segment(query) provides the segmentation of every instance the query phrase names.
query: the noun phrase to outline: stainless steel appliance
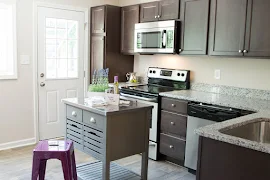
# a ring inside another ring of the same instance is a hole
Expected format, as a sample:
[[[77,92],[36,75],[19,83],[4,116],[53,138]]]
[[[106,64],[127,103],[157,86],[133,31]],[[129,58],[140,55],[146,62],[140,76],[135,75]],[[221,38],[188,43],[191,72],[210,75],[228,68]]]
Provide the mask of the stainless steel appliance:
[[[159,131],[158,122],[159,124],[159,114],[160,100],[159,93],[164,92],[172,91],[174,90],[189,89],[190,83],[190,72],[186,70],[176,70],[157,68],[148,68],[148,85],[145,85],[133,87],[124,87],[120,89],[120,94],[122,99],[125,99],[144,103],[149,104],[153,106],[151,124],[149,142],[149,158],[156,160],[158,159]]]
[[[195,134],[194,130],[199,128],[205,126],[231,119],[238,117],[246,113],[248,113],[241,110],[236,109],[228,107],[216,106],[207,104],[199,103],[189,103],[188,106],[188,111],[187,132],[186,143],[185,162],[185,166],[192,170],[196,170],[197,168],[198,152],[199,136]]]
[[[171,20],[169,21],[161,21],[157,22],[141,23],[135,24],[135,43],[134,47],[135,47],[134,51],[138,53],[150,54],[163,53],[171,53],[169,54],[177,53],[179,52],[180,34],[180,21]]]

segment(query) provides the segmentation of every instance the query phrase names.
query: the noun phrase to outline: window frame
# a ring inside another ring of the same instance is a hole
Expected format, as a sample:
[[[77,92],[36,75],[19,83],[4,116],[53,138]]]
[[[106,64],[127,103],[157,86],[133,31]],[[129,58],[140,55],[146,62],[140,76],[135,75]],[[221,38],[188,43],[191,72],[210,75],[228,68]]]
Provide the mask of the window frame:
[[[13,60],[14,62],[13,67],[14,71],[13,75],[1,75],[0,73],[0,80],[7,80],[18,79],[18,63],[17,46],[17,11],[16,13],[17,7],[17,0],[0,0],[0,3],[10,5],[12,6],[13,13],[12,11],[13,17],[12,21],[13,27]]]

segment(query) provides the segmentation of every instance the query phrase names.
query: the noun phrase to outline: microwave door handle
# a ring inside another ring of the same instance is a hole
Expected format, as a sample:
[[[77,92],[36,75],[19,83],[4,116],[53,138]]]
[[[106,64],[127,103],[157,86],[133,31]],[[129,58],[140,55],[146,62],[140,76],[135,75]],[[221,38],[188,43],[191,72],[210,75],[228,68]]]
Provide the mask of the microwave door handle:
[[[163,30],[162,35],[162,48],[166,48],[167,39],[166,30]]]

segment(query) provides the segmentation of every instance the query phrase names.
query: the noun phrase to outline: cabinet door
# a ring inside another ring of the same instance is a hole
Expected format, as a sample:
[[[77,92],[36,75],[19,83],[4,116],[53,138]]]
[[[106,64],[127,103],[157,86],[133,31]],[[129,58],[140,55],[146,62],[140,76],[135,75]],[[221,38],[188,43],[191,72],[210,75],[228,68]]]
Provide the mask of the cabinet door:
[[[180,54],[190,54],[188,55],[196,54],[203,55],[207,54],[207,46],[208,30],[209,8],[209,1],[211,0],[182,0],[181,3],[181,16],[180,18],[182,23],[181,30],[181,38],[180,51],[179,49]]]
[[[121,19],[122,17],[121,26],[121,52],[127,54],[134,54],[134,40],[135,24],[138,23],[139,23],[139,5],[135,5],[133,6],[123,7],[121,11]]]
[[[92,32],[93,34],[100,33],[104,33],[105,31],[105,6],[102,6],[98,7],[93,7],[91,10],[91,22],[92,28],[91,26]]]
[[[212,55],[243,56],[244,43],[245,31],[246,16],[247,8],[247,0],[211,0],[210,27],[209,50],[209,54]]]
[[[141,4],[140,7],[140,22],[145,22],[158,21],[158,16],[157,18],[159,10],[159,9],[158,5],[159,7],[159,2],[152,2],[150,3]]]
[[[159,20],[170,20],[179,19],[179,16],[180,0],[162,0],[164,1],[160,1],[159,6]]]
[[[95,70],[99,70],[105,68],[105,63],[104,55],[105,51],[104,47],[105,49],[104,43],[105,45],[105,37],[103,36],[93,36],[91,40],[91,78]],[[91,79],[92,81],[92,78]]]
[[[270,56],[270,26],[269,22],[270,12],[270,1],[268,0],[249,0],[248,5],[248,10],[246,34],[245,49],[244,54],[245,56],[264,57]]]

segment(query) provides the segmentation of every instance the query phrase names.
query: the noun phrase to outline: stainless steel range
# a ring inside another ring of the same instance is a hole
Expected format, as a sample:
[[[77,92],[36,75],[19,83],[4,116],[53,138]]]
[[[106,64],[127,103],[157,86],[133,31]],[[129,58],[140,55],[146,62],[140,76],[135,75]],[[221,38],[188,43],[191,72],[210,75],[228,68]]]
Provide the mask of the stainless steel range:
[[[158,159],[159,136],[159,122],[160,118],[159,113],[160,103],[161,105],[159,93],[171,91],[176,90],[180,90],[189,89],[190,85],[190,71],[186,70],[177,70],[158,68],[148,68],[148,84],[134,87],[121,87],[120,92],[121,98],[127,100],[140,102],[152,105],[154,107],[152,111],[152,119],[150,131],[149,144],[149,158],[156,160]]]

